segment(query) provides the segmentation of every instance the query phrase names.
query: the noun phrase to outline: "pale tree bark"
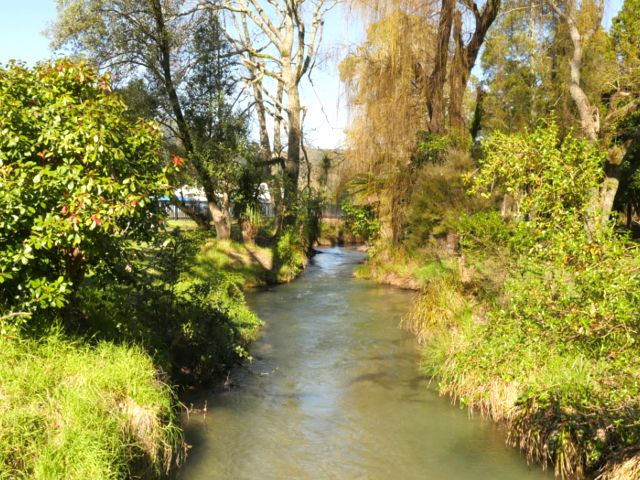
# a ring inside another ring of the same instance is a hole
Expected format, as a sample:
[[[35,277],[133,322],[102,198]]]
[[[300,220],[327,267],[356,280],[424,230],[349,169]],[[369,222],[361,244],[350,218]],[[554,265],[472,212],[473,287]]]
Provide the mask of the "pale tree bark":
[[[215,3],[205,0],[204,5],[217,8],[221,5],[231,14],[240,36],[232,41],[246,52],[244,59],[245,65],[250,72],[258,72],[260,77],[254,80],[261,82],[263,76],[271,77],[277,85],[277,92],[267,92],[262,82],[262,93],[269,98],[256,99],[257,109],[264,108],[265,113],[269,109],[266,105],[269,101],[273,106],[271,113],[278,132],[280,131],[282,112],[286,113],[287,153],[284,163],[284,179],[283,183],[285,208],[283,212],[287,223],[293,222],[298,193],[298,185],[301,157],[301,143],[303,131],[299,86],[304,76],[311,71],[322,35],[323,20],[326,12],[336,4],[338,0],[222,0]],[[261,48],[256,45],[257,33],[268,42]],[[277,141],[279,133],[274,132],[274,148]],[[306,18],[303,11],[305,8],[311,12]],[[286,105],[283,101],[282,93],[286,93]]]
[[[550,0],[550,6],[554,11],[564,22],[568,28],[573,47],[573,52],[569,62],[571,76],[569,88],[570,94],[578,111],[583,133],[591,141],[595,143],[600,139],[601,130],[599,110],[591,102],[581,86],[581,74],[584,60],[585,50],[588,46],[589,41],[600,27],[603,15],[604,6],[601,0],[596,4],[597,12],[592,25],[585,32],[581,32],[578,23],[578,9],[577,0],[565,0],[561,5]],[[600,225],[607,222],[611,213],[620,182],[621,168],[623,157],[616,148],[610,148],[605,168],[605,178],[598,191],[594,193],[590,208],[591,214],[599,214]]]

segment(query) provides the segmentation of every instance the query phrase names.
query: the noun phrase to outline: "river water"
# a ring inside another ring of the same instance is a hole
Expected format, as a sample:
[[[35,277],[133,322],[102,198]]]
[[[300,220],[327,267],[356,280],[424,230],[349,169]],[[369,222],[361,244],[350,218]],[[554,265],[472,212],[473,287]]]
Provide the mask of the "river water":
[[[260,338],[251,349],[253,361],[233,370],[223,392],[201,393],[188,400],[200,408],[207,402],[207,415],[193,414],[185,422],[187,441],[193,445],[179,478],[185,480],[240,479],[359,479],[508,480],[552,478],[550,474],[529,468],[519,454],[504,445],[504,436],[495,426],[454,406],[446,399],[439,397],[418,370],[419,354],[414,338],[397,327],[399,319],[408,310],[412,293],[352,278],[352,271],[365,256],[353,249],[326,248],[313,259],[306,272],[295,282],[248,295],[249,304],[267,323]]]

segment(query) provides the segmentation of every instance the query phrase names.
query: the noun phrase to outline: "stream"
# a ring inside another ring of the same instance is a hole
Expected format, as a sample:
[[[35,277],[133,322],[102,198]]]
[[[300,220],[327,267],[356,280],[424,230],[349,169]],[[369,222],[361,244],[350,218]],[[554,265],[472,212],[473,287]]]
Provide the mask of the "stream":
[[[249,304],[267,324],[251,349],[253,361],[232,370],[227,387],[218,392],[200,392],[187,400],[201,409],[206,400],[207,412],[185,418],[186,440],[192,447],[179,477],[183,480],[240,479],[359,479],[508,480],[551,479],[552,475],[530,467],[518,452],[505,446],[503,432],[490,422],[469,414],[436,393],[434,387],[419,371],[419,350],[414,337],[398,328],[399,320],[409,307],[413,293],[352,278],[353,270],[366,256],[354,249],[326,248],[313,258],[306,272],[293,283],[248,293]]]

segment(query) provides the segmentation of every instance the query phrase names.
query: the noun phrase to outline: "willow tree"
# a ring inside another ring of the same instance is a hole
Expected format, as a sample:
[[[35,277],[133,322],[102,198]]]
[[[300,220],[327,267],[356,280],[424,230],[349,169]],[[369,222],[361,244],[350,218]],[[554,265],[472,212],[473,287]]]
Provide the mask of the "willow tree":
[[[425,15],[398,10],[385,18],[368,26],[366,41],[340,63],[341,80],[346,84],[349,103],[351,109],[352,123],[347,132],[349,161],[355,172],[368,172],[371,178],[382,179],[388,188],[377,184],[369,183],[366,190],[380,197],[383,237],[397,239],[404,195],[403,190],[409,185],[400,178],[408,172],[419,134],[428,128],[428,119],[424,113],[428,74],[434,64],[434,56],[430,46],[436,36]]]
[[[351,0],[352,4],[367,14],[369,18],[380,19],[390,15],[397,10],[419,14],[428,19],[428,28],[435,33],[428,46],[433,53],[433,62],[430,69],[426,71],[425,108],[428,120],[428,131],[434,134],[446,134],[452,129],[461,134],[466,125],[463,112],[464,96],[469,78],[487,34],[498,14],[502,0],[486,0],[480,3],[470,0],[459,2],[455,0],[441,0],[439,6],[424,0],[391,0],[387,1]],[[406,41],[414,41],[407,36]]]

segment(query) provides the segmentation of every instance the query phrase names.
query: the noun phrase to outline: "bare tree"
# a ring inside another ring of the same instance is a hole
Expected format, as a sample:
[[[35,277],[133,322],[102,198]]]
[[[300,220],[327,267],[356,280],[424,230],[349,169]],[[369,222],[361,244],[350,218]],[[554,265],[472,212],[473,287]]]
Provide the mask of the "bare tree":
[[[204,7],[223,8],[229,12],[236,33],[232,37],[238,49],[244,51],[243,60],[254,95],[259,124],[261,146],[265,156],[279,156],[282,148],[280,134],[283,118],[282,112],[286,113],[286,125],[287,139],[286,156],[283,160],[284,172],[284,190],[285,218],[291,222],[297,196],[303,134],[303,110],[299,88],[304,76],[310,74],[314,66],[318,48],[321,42],[325,15],[340,0],[222,0],[218,1],[204,0]],[[267,113],[274,119],[273,151],[267,131]],[[276,88],[267,88],[271,82]]]
[[[579,18],[580,8],[585,6],[586,2],[579,4],[577,0],[563,0],[559,2],[549,0],[549,4],[558,17],[563,21],[568,29],[573,47],[572,55],[569,60],[570,72],[570,82],[569,89],[571,97],[577,109],[583,133],[592,142],[603,140],[604,146],[609,148],[609,153],[605,167],[605,178],[598,192],[594,193],[594,197],[591,207],[593,211],[599,210],[601,222],[606,222],[609,218],[620,183],[621,165],[624,156],[621,149],[607,144],[609,139],[602,136],[599,108],[591,102],[581,85],[581,78],[585,52],[589,45],[590,40],[601,26],[604,10],[604,0],[597,0],[593,3],[594,11],[586,28],[581,29]]]

